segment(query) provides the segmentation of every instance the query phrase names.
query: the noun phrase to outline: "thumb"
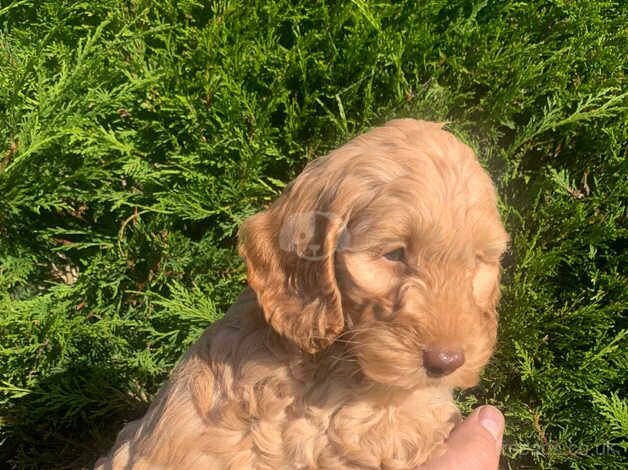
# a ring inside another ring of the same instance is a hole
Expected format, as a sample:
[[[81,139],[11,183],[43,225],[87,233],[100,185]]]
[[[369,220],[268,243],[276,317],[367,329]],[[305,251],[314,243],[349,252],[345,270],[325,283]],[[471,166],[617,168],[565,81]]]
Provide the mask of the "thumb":
[[[498,470],[504,424],[504,418],[502,414],[497,408],[487,405],[477,409],[463,422],[454,429],[445,443],[446,449],[444,453],[421,466],[416,470],[452,470],[456,469],[477,470]]]

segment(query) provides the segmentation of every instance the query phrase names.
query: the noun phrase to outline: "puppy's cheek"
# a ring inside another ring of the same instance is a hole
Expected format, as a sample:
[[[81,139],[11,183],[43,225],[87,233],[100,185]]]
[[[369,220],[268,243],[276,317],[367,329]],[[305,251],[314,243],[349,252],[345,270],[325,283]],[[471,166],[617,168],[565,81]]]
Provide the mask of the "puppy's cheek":
[[[352,338],[354,350],[353,351],[363,373],[368,379],[381,384],[390,385],[409,389],[417,386],[424,378],[421,372],[420,355],[413,353],[413,347],[410,341],[404,341],[403,334],[387,328],[366,327],[358,330]]]
[[[395,362],[390,360],[390,358],[373,356],[367,359],[359,356],[359,361],[362,371],[367,378],[377,383],[393,386],[406,389],[412,389],[421,383],[422,376],[417,365],[409,361],[404,361],[398,360]]]

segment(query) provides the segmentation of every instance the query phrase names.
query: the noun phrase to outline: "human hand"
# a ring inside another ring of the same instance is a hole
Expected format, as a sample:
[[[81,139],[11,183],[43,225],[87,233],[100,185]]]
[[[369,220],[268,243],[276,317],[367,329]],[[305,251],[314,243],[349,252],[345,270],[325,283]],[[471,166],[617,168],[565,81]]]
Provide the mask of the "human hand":
[[[471,413],[463,422],[456,426],[445,443],[446,449],[443,454],[416,468],[416,470],[498,470],[504,426],[504,418],[502,414],[497,408],[487,405],[478,408]]]

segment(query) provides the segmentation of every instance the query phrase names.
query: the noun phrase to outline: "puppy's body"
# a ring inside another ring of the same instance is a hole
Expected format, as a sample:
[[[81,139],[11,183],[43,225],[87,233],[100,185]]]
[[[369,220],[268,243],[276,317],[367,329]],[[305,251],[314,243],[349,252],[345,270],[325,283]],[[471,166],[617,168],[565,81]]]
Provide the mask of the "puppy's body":
[[[246,221],[240,232],[240,249],[247,262],[249,286],[223,319],[210,327],[180,363],[144,418],[124,427],[110,456],[98,462],[96,468],[327,469],[408,469],[420,464],[440,447],[459,415],[451,397],[451,389],[475,384],[492,351],[496,336],[499,260],[508,239],[499,218],[491,181],[469,149],[436,124],[400,119],[368,133],[309,165],[270,208]]]
[[[170,381],[142,420],[130,423],[121,433],[109,468],[270,469],[323,469],[364,468],[409,469],[447,436],[457,412],[448,389],[433,387],[410,390],[393,390],[360,379],[355,364],[341,359],[343,346],[339,346],[316,357],[305,355],[283,341],[265,322],[253,293],[247,290],[223,319],[208,329],[175,370]],[[103,461],[101,468],[108,468]]]

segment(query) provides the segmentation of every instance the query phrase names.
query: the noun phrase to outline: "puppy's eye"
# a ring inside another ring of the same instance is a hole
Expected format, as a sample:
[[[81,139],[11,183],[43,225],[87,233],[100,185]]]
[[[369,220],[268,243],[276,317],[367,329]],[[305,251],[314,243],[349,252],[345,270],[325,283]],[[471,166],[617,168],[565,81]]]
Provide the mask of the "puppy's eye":
[[[405,252],[404,248],[398,248],[396,249],[391,251],[384,254],[383,256],[387,259],[391,261],[398,262],[404,261],[405,259]]]

